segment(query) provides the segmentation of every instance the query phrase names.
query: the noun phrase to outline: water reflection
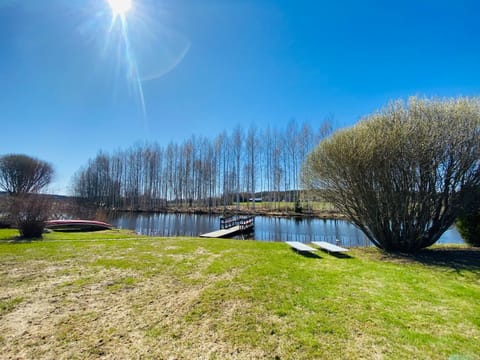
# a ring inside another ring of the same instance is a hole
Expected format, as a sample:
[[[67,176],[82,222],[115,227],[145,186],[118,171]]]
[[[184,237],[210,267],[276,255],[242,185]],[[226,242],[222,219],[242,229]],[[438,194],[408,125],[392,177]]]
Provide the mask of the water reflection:
[[[219,217],[202,215],[186,214],[170,214],[156,213],[154,214],[123,214],[111,220],[111,223],[118,228],[134,230],[140,234],[154,236],[195,236],[218,228],[219,221]]]
[[[369,242],[361,231],[346,221],[338,220],[306,219],[275,218],[257,217],[255,229],[255,239],[266,241],[298,241],[306,243],[313,241],[325,241],[333,243],[338,239],[340,245],[351,246],[362,246],[369,245]]]
[[[356,246],[370,246],[370,242],[359,229],[348,222],[341,220],[308,219],[278,218],[258,216],[255,219],[255,229],[250,238],[262,241],[298,241],[306,243],[313,241],[325,241],[349,247]],[[219,229],[220,216],[214,215],[180,214],[167,214],[158,213],[154,214],[122,214],[110,221],[115,227],[134,230],[141,234],[155,236],[196,236]],[[455,228],[451,228],[440,238],[439,243],[464,243]],[[244,235],[238,238],[245,238]]]

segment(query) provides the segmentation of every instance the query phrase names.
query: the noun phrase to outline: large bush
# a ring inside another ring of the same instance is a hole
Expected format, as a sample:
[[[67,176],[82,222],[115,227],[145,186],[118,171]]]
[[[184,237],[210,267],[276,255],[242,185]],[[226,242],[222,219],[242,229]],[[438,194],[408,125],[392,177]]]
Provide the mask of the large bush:
[[[333,204],[364,232],[373,244],[387,251],[412,252],[434,244],[453,223],[469,198],[469,190],[480,184],[480,100],[468,98],[445,100],[431,100],[412,98],[406,103],[396,102],[384,109],[363,119],[355,126],[338,132],[322,142],[308,157],[304,167],[304,179],[309,187],[320,191],[325,199]]]
[[[19,194],[10,198],[10,207],[9,212],[12,221],[18,229],[21,237],[24,238],[41,238],[47,221],[51,212],[51,202],[48,196],[40,194]]]
[[[27,238],[37,238],[41,237],[45,226],[45,221],[49,218],[51,204],[49,198],[39,194],[52,180],[54,172],[52,165],[44,161],[22,154],[9,154],[0,157],[0,190],[5,190],[8,194],[7,201],[8,205],[6,214],[10,223],[14,224],[18,229],[22,237]]]

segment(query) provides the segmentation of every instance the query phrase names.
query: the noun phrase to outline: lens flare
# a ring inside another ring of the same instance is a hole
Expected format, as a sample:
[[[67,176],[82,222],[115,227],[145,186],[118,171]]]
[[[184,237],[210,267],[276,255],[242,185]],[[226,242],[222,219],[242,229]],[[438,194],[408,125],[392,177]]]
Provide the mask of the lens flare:
[[[130,0],[108,0],[108,3],[112,11],[113,16],[115,17],[120,15],[121,16],[126,14],[132,7],[132,1]]]
[[[128,27],[127,14],[132,8],[132,0],[107,0],[112,12],[112,17],[109,32],[109,38],[115,38],[120,42],[116,45],[119,52],[119,60],[122,60],[127,69],[126,73],[128,81],[132,84],[134,92],[138,95],[145,121],[146,121],[146,108],[143,88],[141,80],[135,55],[130,43],[130,39]]]
[[[106,71],[114,74],[115,81],[114,92],[121,91],[118,80],[119,77],[124,77],[130,94],[142,112],[144,125],[144,130],[148,133],[148,125],[147,106],[144,94],[144,87],[147,82],[155,81],[173,70],[183,61],[190,49],[191,45],[189,39],[179,32],[167,25],[169,21],[167,8],[160,1],[144,0],[89,0],[95,3],[98,10],[87,25],[81,30],[85,33],[100,39],[99,44],[102,57],[109,65]],[[102,29],[103,37],[99,37],[94,33],[97,27]]]

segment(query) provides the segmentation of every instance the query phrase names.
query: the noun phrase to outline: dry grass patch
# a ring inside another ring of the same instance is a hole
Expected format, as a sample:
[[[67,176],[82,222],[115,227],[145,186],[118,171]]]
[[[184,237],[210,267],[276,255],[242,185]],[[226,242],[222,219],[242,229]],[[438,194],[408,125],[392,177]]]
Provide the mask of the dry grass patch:
[[[78,242],[71,233],[64,242],[58,236],[41,242],[18,244],[0,244],[0,352],[4,358],[75,359],[121,359],[125,358],[168,359],[395,359],[409,358],[444,359],[460,355],[465,359],[478,359],[480,340],[480,287],[477,268],[464,265],[461,269],[411,259],[386,257],[374,249],[351,249],[352,258],[341,259],[321,253],[319,258],[304,257],[292,252],[285,244],[230,240],[117,238],[111,233],[92,240],[82,234]]]

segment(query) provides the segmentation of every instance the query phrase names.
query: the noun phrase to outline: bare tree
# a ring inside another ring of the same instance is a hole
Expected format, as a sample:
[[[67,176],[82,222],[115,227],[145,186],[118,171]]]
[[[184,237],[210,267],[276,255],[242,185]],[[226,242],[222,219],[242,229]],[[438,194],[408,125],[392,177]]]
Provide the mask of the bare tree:
[[[235,182],[236,196],[237,210],[239,209],[240,197],[240,183],[241,173],[240,171],[241,167],[241,163],[243,151],[243,133],[242,128],[238,125],[235,129],[232,135],[232,140],[231,138],[232,144],[233,154],[235,161],[235,175],[236,173]]]
[[[407,104],[396,102],[389,107],[368,117],[352,128],[340,131],[322,142],[309,156],[304,169],[305,179],[310,186],[320,191],[324,198],[332,203],[363,231],[376,246],[387,251],[397,251],[412,252],[431,245],[451,226],[470,196],[470,190],[480,185],[480,100],[465,98],[441,101],[410,98]]]
[[[46,195],[31,193],[20,193],[10,198],[8,210],[10,216],[13,222],[18,229],[22,238],[41,238],[45,227],[45,224],[51,214],[52,202]]]
[[[250,195],[253,209],[255,210],[255,199],[256,179],[256,173],[258,153],[258,144],[259,142],[256,129],[253,125],[249,128],[245,144],[247,158],[246,171],[246,178],[248,185],[249,183]]]
[[[46,162],[26,155],[18,154],[8,154],[10,155],[5,155],[0,158],[0,189],[12,194],[39,192],[47,186],[52,180],[54,172],[52,165]]]
[[[44,189],[51,181],[54,173],[53,168],[49,163],[26,155],[11,154],[0,157],[0,188],[8,192],[10,196],[7,201],[7,208],[8,216],[18,229],[22,237],[29,238],[41,238],[46,221],[50,215],[51,205],[51,201],[48,197],[36,193]]]

